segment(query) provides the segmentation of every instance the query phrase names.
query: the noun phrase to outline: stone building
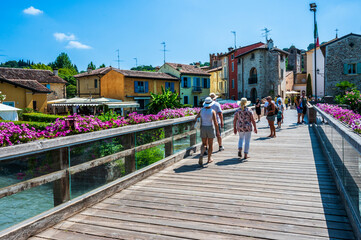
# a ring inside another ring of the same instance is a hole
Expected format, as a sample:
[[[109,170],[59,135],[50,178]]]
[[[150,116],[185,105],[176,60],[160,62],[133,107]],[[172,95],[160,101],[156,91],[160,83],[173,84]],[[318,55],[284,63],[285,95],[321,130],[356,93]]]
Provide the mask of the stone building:
[[[332,96],[336,95],[336,84],[342,81],[348,81],[352,83],[356,84],[357,88],[361,90],[361,35],[351,33],[321,46],[322,53],[325,58],[324,67],[325,95]]]
[[[302,52],[301,50],[292,45],[289,49],[288,52],[289,52],[288,59],[288,66],[287,71],[293,71],[294,73],[294,75],[302,72],[302,56],[303,58]]]
[[[271,38],[267,43],[251,49],[236,56],[238,67],[238,90],[240,96],[249,98],[253,102],[255,102],[256,98],[262,98],[269,95],[274,96],[278,95],[285,96],[286,88],[286,83],[285,79],[286,75],[286,69],[285,62],[288,52],[286,52],[277,48],[273,47],[273,42]]]

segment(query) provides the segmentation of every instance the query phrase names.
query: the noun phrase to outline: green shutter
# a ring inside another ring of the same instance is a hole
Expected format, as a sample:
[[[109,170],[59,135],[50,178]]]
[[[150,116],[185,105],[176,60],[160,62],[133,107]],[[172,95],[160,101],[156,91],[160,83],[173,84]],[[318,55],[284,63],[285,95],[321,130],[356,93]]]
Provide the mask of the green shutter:
[[[343,71],[344,69],[343,73],[345,74],[348,74],[348,64],[344,64],[344,65]]]
[[[359,63],[357,63],[357,74],[361,74],[361,62]]]
[[[138,91],[138,81],[134,81],[134,92],[137,93]]]
[[[148,93],[149,90],[148,85],[148,81],[146,81],[144,82],[145,86],[145,93]]]

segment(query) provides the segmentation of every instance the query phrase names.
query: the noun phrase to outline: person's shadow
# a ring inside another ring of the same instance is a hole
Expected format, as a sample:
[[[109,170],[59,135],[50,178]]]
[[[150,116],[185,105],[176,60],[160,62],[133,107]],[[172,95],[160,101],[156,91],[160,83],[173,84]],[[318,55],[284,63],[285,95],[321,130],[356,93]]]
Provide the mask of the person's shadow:
[[[215,163],[215,165],[219,166],[223,166],[234,165],[246,162],[248,161],[247,159],[233,158],[229,159],[226,159],[220,162]]]

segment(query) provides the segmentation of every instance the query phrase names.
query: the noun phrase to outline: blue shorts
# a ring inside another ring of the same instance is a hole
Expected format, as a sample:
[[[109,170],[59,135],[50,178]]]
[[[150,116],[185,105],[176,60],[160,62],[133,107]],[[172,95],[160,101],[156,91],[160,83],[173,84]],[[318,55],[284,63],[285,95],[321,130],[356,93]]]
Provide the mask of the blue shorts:
[[[297,109],[297,113],[302,113],[302,109],[298,107],[295,109]]]

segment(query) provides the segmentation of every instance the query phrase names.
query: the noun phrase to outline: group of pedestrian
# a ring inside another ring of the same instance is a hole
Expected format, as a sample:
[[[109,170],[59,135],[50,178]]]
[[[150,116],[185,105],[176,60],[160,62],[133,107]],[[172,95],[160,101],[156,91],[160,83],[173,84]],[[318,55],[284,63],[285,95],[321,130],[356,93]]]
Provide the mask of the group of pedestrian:
[[[298,116],[298,119],[297,124],[300,124],[305,123],[304,118],[307,113],[307,104],[308,100],[306,96],[305,95],[305,91],[302,91],[302,95],[301,96],[297,96],[295,102],[297,112]]]
[[[203,104],[203,108],[198,113],[195,120],[199,119],[200,117],[201,127],[200,135],[202,139],[201,151],[199,159],[199,165],[203,167],[203,158],[206,154],[208,159],[207,163],[213,162],[212,156],[213,146],[213,139],[216,137],[219,145],[219,151],[223,151],[225,149],[222,145],[221,131],[224,126],[223,115],[220,105],[216,100],[218,95],[211,93],[209,97],[206,98]],[[252,131],[257,134],[257,128],[252,109],[247,107],[250,103],[246,98],[242,98],[240,102],[240,106],[235,113],[233,121],[234,133],[239,135],[238,146],[238,157],[245,159],[249,158],[248,154],[249,152],[250,142]],[[264,112],[270,128],[270,133],[269,138],[276,138],[276,128],[274,123],[277,118],[277,128],[281,128],[283,122],[284,116],[283,114],[285,110],[281,96],[278,95],[275,99],[275,102],[269,95],[266,99],[264,106]],[[261,118],[261,107],[262,101],[257,98],[255,105],[255,109],[257,117],[257,122],[259,122]],[[288,104],[291,100],[286,98]]]

